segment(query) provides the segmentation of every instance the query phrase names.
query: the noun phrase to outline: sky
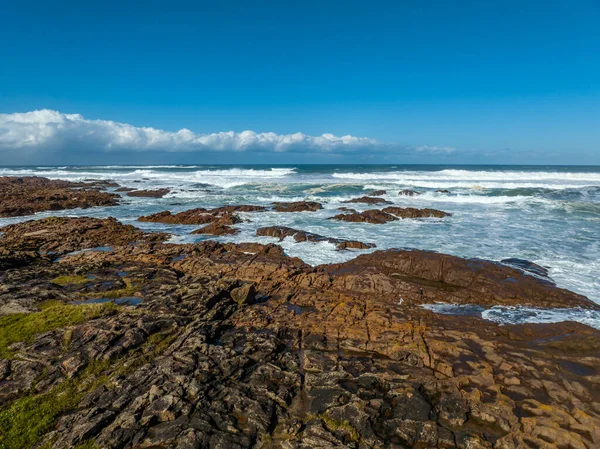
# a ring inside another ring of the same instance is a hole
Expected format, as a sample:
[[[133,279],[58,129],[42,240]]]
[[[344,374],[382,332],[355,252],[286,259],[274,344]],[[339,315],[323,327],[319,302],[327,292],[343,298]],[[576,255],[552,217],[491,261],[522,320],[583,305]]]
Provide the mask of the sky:
[[[217,1],[24,1],[3,3],[0,19],[0,165],[110,163],[297,163],[600,164],[600,4],[597,0],[463,1]]]

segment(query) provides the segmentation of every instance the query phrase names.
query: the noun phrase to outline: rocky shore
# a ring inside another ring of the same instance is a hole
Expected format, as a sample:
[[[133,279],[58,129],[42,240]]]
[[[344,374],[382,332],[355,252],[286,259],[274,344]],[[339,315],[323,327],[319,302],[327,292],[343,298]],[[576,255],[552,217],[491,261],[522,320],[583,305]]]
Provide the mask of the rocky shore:
[[[0,448],[299,448],[333,448],[592,449],[600,447],[600,331],[576,322],[500,326],[477,316],[438,315],[420,306],[439,302],[463,305],[598,309],[597,305],[582,296],[559,288],[542,276],[528,275],[529,269],[543,274],[543,268],[520,260],[492,261],[465,259],[428,251],[408,250],[376,251],[339,264],[312,266],[289,256],[276,244],[202,242],[194,244],[167,244],[168,234],[149,233],[114,220],[82,217],[33,220],[0,228]],[[139,220],[209,226],[216,231],[240,222],[239,213],[265,210],[255,206],[230,206],[214,209],[197,209],[176,214],[163,212]],[[352,242],[280,226],[259,229],[261,235],[305,241],[325,241],[357,248],[368,243]],[[318,205],[279,205],[286,212],[319,210]],[[365,215],[403,217],[404,212],[383,210]],[[408,219],[435,216],[435,212],[406,212]]]
[[[67,181],[54,180],[38,177],[0,177],[0,217],[9,217],[31,215],[37,212],[81,208],[85,209],[97,206],[113,206],[118,204],[119,195],[101,191],[100,189],[119,186],[113,183],[102,181],[80,182],[76,183]]]

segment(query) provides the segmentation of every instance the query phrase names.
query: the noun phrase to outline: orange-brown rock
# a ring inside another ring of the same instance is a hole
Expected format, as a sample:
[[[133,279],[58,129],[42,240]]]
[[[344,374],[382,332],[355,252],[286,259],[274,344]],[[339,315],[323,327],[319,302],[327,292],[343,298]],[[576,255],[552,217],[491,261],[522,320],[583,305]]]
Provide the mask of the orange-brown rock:
[[[28,215],[47,210],[59,210],[79,208],[89,208],[99,206],[113,206],[118,204],[118,195],[98,190],[110,185],[102,182],[93,182],[89,183],[54,180],[38,177],[0,177],[0,217],[8,217]]]
[[[296,202],[277,202],[273,203],[273,209],[278,212],[300,212],[309,211],[313,212],[319,210],[323,208],[321,203],[310,201],[300,201]]]

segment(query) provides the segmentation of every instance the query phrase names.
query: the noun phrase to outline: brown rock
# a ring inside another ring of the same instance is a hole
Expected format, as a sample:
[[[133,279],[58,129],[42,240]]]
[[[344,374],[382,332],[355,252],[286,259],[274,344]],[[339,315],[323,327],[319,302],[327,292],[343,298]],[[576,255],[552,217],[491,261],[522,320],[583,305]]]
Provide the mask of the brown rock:
[[[148,242],[157,242],[166,240],[169,236],[164,233],[150,233],[144,232],[130,225],[124,225],[113,218],[100,219],[84,217],[73,218],[59,217],[50,217],[44,219],[13,224],[0,228],[0,249],[11,251],[47,253],[58,255],[83,249],[119,245],[125,245],[141,241]]]
[[[378,196],[387,194],[387,191],[385,190],[375,190],[368,195],[371,196]]]
[[[344,221],[349,222],[357,222],[377,224],[381,224],[389,222],[398,220],[398,218],[391,214],[376,209],[374,210],[368,210],[360,213],[356,212],[352,213],[340,214],[330,218],[329,219]]]
[[[170,189],[164,188],[163,189],[151,190],[139,190],[129,191],[126,195],[130,197],[142,197],[157,198],[161,198],[170,192]]]
[[[95,182],[89,183],[63,181],[37,177],[0,177],[0,217],[8,217],[28,215],[47,210],[59,210],[79,208],[87,208],[99,206],[113,206],[118,204],[118,195],[99,191],[99,186],[104,188],[105,184]]]
[[[207,234],[219,236],[222,235],[233,235],[239,233],[239,230],[227,225],[220,222],[214,222],[191,232],[191,234]]]
[[[291,228],[283,226],[261,227],[256,232],[256,236],[267,236],[277,238],[281,241],[288,237],[292,237],[297,242],[311,241],[312,242],[320,242],[325,241],[336,245],[338,250],[353,249],[367,249],[375,247],[374,244],[360,242],[326,237],[321,235]]]
[[[321,203],[309,201],[299,201],[297,202],[291,202],[287,203],[283,202],[277,202],[273,203],[273,209],[278,212],[300,212],[309,211],[313,212],[319,210],[323,208]]]
[[[387,207],[382,210],[385,212],[394,215],[400,218],[442,218],[447,217],[453,215],[439,210],[426,208],[422,209],[412,208],[391,207]]]
[[[354,198],[343,202],[346,203],[354,203],[375,204],[380,204],[384,203],[388,204],[392,203],[382,198],[373,197],[367,196],[362,196],[364,197]]]
[[[229,206],[224,206],[210,210],[211,213],[234,212],[262,212],[267,210],[267,208],[263,206],[251,205],[227,205]]]
[[[164,211],[152,215],[139,217],[137,221],[148,222],[156,222],[168,224],[178,224],[195,225],[212,223],[217,222],[226,225],[241,223],[242,220],[236,215],[230,212],[231,209],[226,209],[222,208],[210,210],[202,208],[197,208],[173,214],[169,211]]]
[[[356,209],[345,207],[341,207],[337,208],[337,210],[345,212],[356,213],[358,213]]]

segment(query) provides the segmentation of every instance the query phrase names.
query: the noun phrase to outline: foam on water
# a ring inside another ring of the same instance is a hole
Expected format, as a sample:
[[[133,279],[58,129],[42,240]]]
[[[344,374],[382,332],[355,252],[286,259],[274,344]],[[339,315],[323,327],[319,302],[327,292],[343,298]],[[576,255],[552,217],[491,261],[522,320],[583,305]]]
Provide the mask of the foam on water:
[[[509,325],[529,323],[553,323],[571,321],[582,323],[600,330],[600,311],[580,308],[563,308],[545,309],[529,307],[511,306],[495,306],[487,309],[481,306],[469,304],[465,305],[438,303],[436,304],[427,304],[420,306],[426,309],[437,313],[449,315],[478,316],[484,319],[498,323],[502,325]]]

